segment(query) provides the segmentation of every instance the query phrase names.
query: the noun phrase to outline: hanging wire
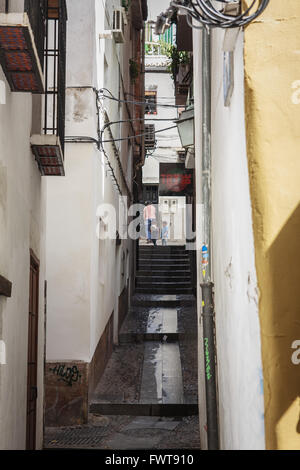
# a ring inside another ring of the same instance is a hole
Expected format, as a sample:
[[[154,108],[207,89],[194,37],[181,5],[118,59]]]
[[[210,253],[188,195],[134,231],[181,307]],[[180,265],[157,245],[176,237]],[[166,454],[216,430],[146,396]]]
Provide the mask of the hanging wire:
[[[194,28],[193,19],[199,22],[203,25],[209,27],[232,28],[246,26],[263,13],[269,3],[269,0],[252,0],[250,5],[235,16],[228,13],[221,8],[219,9],[214,6],[211,0],[175,0],[171,2],[171,6],[179,8],[187,12],[187,22]],[[232,6],[236,5],[240,7],[240,0],[214,0],[222,5],[219,6],[224,7],[224,3]]]
[[[108,89],[104,88],[98,90],[93,87],[96,97],[97,123],[97,133],[98,139],[87,136],[68,136],[65,138],[65,142],[70,143],[94,143],[104,156],[108,170],[111,174],[113,182],[121,196],[123,195],[118,179],[109,157],[104,147],[104,143],[111,143],[114,145],[114,152],[122,178],[128,193],[131,198],[131,193],[128,187],[126,179],[118,153],[118,150],[115,146],[115,142],[127,141],[148,135],[148,133],[144,132],[140,134],[117,139],[113,138],[110,127],[115,124],[127,123],[131,123],[134,121],[149,121],[153,122],[158,121],[176,121],[178,118],[138,118],[115,121],[109,121],[101,101],[106,97],[119,102],[143,105],[147,102],[128,101],[117,99]],[[177,128],[177,125],[153,131],[154,134]],[[106,122],[102,128],[100,126],[100,113],[103,113]],[[107,129],[110,134],[112,139],[104,140],[104,133]],[[161,105],[167,107],[178,108],[174,105]],[[103,90],[106,90],[111,96],[104,95]],[[153,152],[157,149],[155,148]]]
[[[121,103],[133,104],[139,106],[143,106],[149,104],[149,102],[147,101],[123,100],[115,97],[109,90],[105,88],[101,88],[99,91],[102,97],[105,98]],[[174,105],[162,103],[155,103],[158,107],[182,109],[186,106],[178,105]],[[105,92],[103,91],[108,91],[108,95],[103,93]]]

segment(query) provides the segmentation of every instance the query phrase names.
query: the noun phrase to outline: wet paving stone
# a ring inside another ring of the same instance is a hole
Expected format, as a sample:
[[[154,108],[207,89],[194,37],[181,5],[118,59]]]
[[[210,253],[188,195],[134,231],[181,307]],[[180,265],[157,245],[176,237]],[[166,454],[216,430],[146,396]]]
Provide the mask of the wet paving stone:
[[[46,428],[44,449],[105,449],[120,450],[141,449],[145,450],[152,449],[199,449],[200,436],[199,433],[199,424],[197,416],[183,417],[179,419],[169,418],[142,417],[122,416],[108,416],[90,415],[89,424],[84,426],[64,428]]]
[[[192,295],[179,294],[157,295],[140,293],[134,295],[131,309],[124,322],[119,335],[119,345],[115,347],[104,373],[98,384],[91,400],[88,425],[65,428],[47,428],[45,436],[45,448],[54,449],[111,449],[116,450],[145,449],[200,449],[200,437],[198,416],[197,339],[198,324],[196,310],[196,298]]]

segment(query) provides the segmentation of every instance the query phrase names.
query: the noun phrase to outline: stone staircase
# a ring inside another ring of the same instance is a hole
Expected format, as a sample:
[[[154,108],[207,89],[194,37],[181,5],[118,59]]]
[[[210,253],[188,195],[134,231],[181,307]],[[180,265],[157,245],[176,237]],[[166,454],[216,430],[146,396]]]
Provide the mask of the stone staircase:
[[[198,417],[197,368],[197,319],[195,298],[192,292],[189,256],[183,247],[163,247],[141,246],[140,251],[136,289],[129,312],[119,333],[119,344],[115,348],[104,372],[91,398],[89,407],[90,419],[104,421],[110,424],[101,428],[100,424],[84,426],[48,435],[48,446],[57,448],[82,446],[117,450],[171,448],[199,448],[200,442]]]
[[[195,298],[192,293],[189,255],[182,246],[163,247],[141,246],[139,256],[139,267],[136,280],[136,292],[133,298],[131,309],[125,320],[119,335],[119,347],[113,352],[111,372],[108,367],[97,388],[90,406],[90,413],[148,416],[188,416],[197,414],[197,397],[189,395],[185,389],[182,371],[187,365],[182,363],[181,351],[183,343],[193,343],[196,351],[197,345],[195,338],[196,321]],[[110,391],[113,378],[122,377],[125,362],[130,364],[131,371],[124,375],[119,384]],[[133,360],[134,354],[132,350],[135,343],[137,350],[142,351],[142,361],[139,365]],[[127,393],[130,399],[120,399]],[[194,368],[198,367],[195,359]],[[189,314],[192,321],[187,320]]]
[[[185,294],[187,295],[192,294],[193,290],[191,284],[191,271],[189,254],[185,249],[185,247],[179,246],[164,247],[158,246],[140,246],[139,265],[136,280],[136,294],[175,294]]]

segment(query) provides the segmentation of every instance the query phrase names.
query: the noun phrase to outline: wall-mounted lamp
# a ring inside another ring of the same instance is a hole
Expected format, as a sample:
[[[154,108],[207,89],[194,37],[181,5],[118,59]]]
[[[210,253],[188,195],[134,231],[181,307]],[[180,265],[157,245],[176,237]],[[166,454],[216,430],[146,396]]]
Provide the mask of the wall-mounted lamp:
[[[182,112],[179,119],[175,123],[177,124],[179,135],[181,141],[182,147],[186,148],[194,145],[194,106],[190,106]]]

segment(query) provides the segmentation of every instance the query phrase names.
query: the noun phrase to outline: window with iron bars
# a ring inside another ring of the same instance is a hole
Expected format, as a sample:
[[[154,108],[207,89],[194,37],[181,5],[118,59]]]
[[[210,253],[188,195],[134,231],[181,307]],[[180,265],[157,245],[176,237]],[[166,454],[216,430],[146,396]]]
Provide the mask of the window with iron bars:
[[[43,121],[43,130],[45,134],[50,134],[59,136],[63,154],[64,152],[65,124],[65,98],[66,76],[66,31],[67,15],[66,0],[24,0],[24,11],[28,16],[41,66],[44,72],[45,84],[44,114]],[[0,0],[0,12],[10,13],[14,13],[21,7],[11,0]]]
[[[27,13],[30,23],[30,25],[34,35],[36,47],[40,61],[41,66],[43,67],[44,59],[44,45],[46,22],[46,16],[47,18],[46,9],[47,0],[24,0],[24,12]],[[20,11],[20,6],[11,0],[0,0],[0,12],[9,13],[15,13]]]
[[[146,124],[145,127],[145,148],[146,150],[150,150],[155,148],[156,141],[155,140],[155,125],[153,124]]]
[[[45,77],[45,93],[44,116],[44,133],[58,135],[60,139],[62,151],[64,154],[65,124],[65,100],[66,78],[66,34],[67,12],[65,0],[46,0],[47,8],[47,16],[45,42],[45,67],[44,71]]]

